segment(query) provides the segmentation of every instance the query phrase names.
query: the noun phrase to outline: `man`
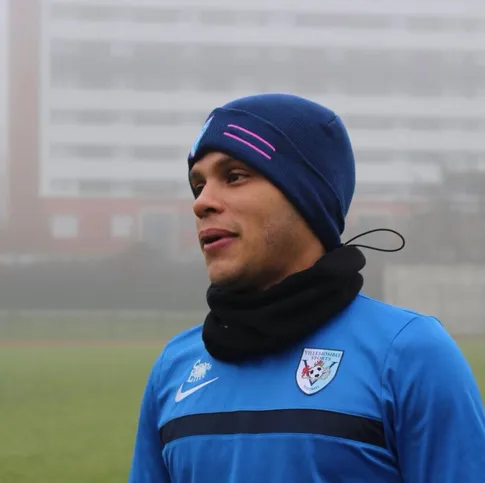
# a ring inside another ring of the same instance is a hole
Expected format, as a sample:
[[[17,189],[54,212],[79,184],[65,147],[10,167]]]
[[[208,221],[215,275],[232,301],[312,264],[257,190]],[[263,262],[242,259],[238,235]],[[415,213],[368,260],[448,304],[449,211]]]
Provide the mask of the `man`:
[[[362,294],[364,257],[357,247],[343,245],[340,239],[354,191],[355,175],[353,151],[343,123],[332,111],[309,100],[290,95],[266,94],[238,99],[212,111],[189,155],[189,169],[198,233],[211,284],[206,295],[210,310],[203,324],[173,338],[152,368],[143,398],[130,478],[130,483],[211,483],[342,482],[477,483],[485,481],[485,415],[479,392],[469,366],[455,343],[436,319],[381,303]]]

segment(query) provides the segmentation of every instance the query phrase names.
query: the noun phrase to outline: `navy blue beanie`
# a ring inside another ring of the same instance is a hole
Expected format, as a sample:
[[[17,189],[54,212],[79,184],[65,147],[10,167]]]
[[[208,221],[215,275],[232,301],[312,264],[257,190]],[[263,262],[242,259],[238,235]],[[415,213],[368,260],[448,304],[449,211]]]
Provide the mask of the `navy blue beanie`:
[[[312,101],[291,94],[262,94],[237,99],[213,110],[208,117],[189,154],[189,171],[200,158],[212,151],[219,151],[245,163],[263,175],[279,189],[296,208],[328,251],[341,246],[341,236],[345,227],[345,220],[353,197],[355,186],[355,161],[348,134],[340,118],[329,109]]]

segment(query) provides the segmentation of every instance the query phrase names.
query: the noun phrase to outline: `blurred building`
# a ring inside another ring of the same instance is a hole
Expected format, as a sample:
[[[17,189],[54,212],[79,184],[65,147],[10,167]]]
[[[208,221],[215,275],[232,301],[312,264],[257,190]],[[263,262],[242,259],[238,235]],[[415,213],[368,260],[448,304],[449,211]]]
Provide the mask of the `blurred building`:
[[[8,8],[7,0],[0,0],[0,231],[4,229],[8,219],[8,174],[7,151],[8,131],[7,127],[8,97],[8,16]]]
[[[186,260],[198,254],[194,242],[185,157],[210,108],[236,97],[257,92],[286,91],[310,97],[336,110],[348,126],[357,156],[359,188],[349,224],[412,215],[414,203],[426,204],[429,191],[442,182],[447,170],[485,170],[485,10],[482,2],[447,0],[398,2],[394,0],[365,2],[359,0],[331,1],[248,0],[238,5],[221,0],[11,0],[10,77],[12,87],[10,164],[16,167],[11,170],[11,204],[14,216],[9,245],[26,250],[108,251],[122,248],[139,239],[168,248]]]

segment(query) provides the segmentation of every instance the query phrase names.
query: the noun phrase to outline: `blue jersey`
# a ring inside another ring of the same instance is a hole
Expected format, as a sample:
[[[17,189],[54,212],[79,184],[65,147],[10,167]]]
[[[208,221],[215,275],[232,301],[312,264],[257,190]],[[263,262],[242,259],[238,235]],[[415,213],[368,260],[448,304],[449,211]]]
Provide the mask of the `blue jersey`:
[[[173,338],[153,366],[143,398],[129,483],[261,483],[302,482],[337,483],[341,482],[478,483],[485,481],[485,416],[480,394],[469,366],[454,341],[436,319],[398,308],[359,295],[349,307],[309,337],[283,353],[238,363],[226,363],[213,359],[204,348],[200,326]]]

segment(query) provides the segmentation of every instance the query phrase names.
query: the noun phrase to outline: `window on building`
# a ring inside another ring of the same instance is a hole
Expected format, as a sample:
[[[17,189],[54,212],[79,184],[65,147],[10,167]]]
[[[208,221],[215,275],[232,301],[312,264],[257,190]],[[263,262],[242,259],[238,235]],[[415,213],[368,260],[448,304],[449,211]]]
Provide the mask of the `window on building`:
[[[183,13],[178,9],[167,9],[162,6],[146,7],[142,7],[136,6],[130,10],[130,19],[135,22],[140,23],[148,23],[171,24],[176,23],[183,17]]]
[[[54,109],[50,113],[50,118],[52,123],[61,125],[70,124],[93,125],[111,125],[120,122],[122,118],[122,114],[113,110],[99,110],[95,109],[83,110],[76,110]]]
[[[120,67],[119,75],[124,78],[129,79],[130,85],[135,89],[143,91],[152,91],[175,90],[179,88],[181,76],[181,72],[180,68],[183,62],[179,57],[179,49],[169,45],[148,42],[136,45],[134,56],[130,59],[123,63]]]
[[[84,110],[78,109],[73,110],[69,109],[52,109],[50,112],[50,121],[56,125],[65,125],[69,124],[73,125],[96,126],[110,126],[122,124],[131,124],[141,126],[173,126],[179,124],[198,124],[203,123],[209,111],[194,110],[186,111],[150,110],[119,110],[115,109],[111,110],[88,109]]]
[[[123,77],[119,67],[120,60],[112,55],[110,43],[105,41],[76,41],[54,40],[51,45],[52,53],[50,69],[51,71],[52,85],[55,87],[67,87],[88,88],[95,89],[112,87],[116,81]]]
[[[78,183],[76,180],[66,179],[52,179],[49,184],[49,189],[51,193],[58,195],[77,195],[78,191]]]
[[[79,229],[78,222],[78,218],[74,215],[63,214],[65,215],[55,215],[51,217],[50,222],[50,231],[53,238],[60,239],[77,238]]]
[[[365,130],[386,130],[393,129],[399,126],[400,120],[398,117],[384,116],[375,116],[349,115],[347,116],[342,116],[347,129],[352,130],[362,129]]]
[[[419,16],[413,17],[411,16],[406,19],[406,25],[408,30],[415,31],[433,32],[444,31],[458,31],[460,28],[461,19],[457,18],[450,18],[425,17]]]
[[[68,4],[53,4],[51,7],[51,14],[54,19],[71,20],[103,21],[116,19],[122,15],[123,11],[120,7],[105,5],[107,6],[97,5],[99,6],[91,5],[87,5],[82,2],[75,2]]]
[[[212,25],[229,26],[234,25],[251,27],[264,25],[267,19],[271,18],[272,14],[265,14],[264,12],[244,10],[237,11],[233,10],[211,9],[204,9],[197,14],[200,22],[206,25]]]
[[[383,15],[379,16],[373,15],[366,16],[362,15],[339,14],[325,13],[318,13],[313,12],[309,13],[295,14],[295,25],[297,26],[315,28],[341,28],[364,29],[376,30],[377,29],[385,29],[392,26],[392,17]]]
[[[134,221],[133,216],[125,214],[116,214],[111,217],[110,224],[110,232],[112,237],[117,238],[124,238],[132,236],[134,228]]]
[[[83,160],[98,159],[108,159],[113,158],[116,154],[116,146],[100,145],[58,144],[54,144],[50,150],[52,159],[61,160],[64,158],[74,158]]]
[[[198,60],[194,61],[193,68],[197,75],[197,83],[199,87],[209,92],[218,92],[231,90],[235,78],[240,75],[240,70],[234,60],[231,47],[221,46],[207,46],[201,51],[201,55]]]
[[[398,89],[395,82],[397,74],[396,70],[401,59],[398,54],[388,52],[379,50],[348,50],[343,53],[342,57],[338,59],[331,56],[327,63],[327,67],[328,71],[334,73],[334,83],[338,83],[343,92],[355,95],[380,95],[389,94]]]
[[[155,180],[151,181],[144,181],[140,180],[133,183],[133,193],[135,196],[148,197],[154,197],[158,198],[163,197],[168,197],[172,196],[178,191],[178,187],[177,183],[171,183],[164,181]]]
[[[219,9],[215,10],[204,10],[197,12],[199,22],[205,25],[217,25],[224,26],[235,25],[237,17],[245,12],[237,12],[233,10],[226,10]]]
[[[111,197],[132,197],[134,193],[133,192],[132,182],[128,181],[117,181],[111,180]]]
[[[111,193],[111,185],[110,181],[104,180],[79,180],[79,192],[81,195],[100,196],[109,196]]]
[[[360,149],[356,149],[355,152],[356,159],[359,164],[364,163],[389,163],[395,159],[398,153],[394,151],[382,150]]]
[[[130,115],[135,125],[147,126],[164,125],[173,125],[179,122],[179,120],[176,112],[165,111],[157,110],[149,110],[145,111],[133,111]]]
[[[179,146],[173,146],[168,145],[164,146],[135,146],[132,150],[132,159],[139,161],[159,161],[176,162],[182,160],[186,155],[186,151]]]

